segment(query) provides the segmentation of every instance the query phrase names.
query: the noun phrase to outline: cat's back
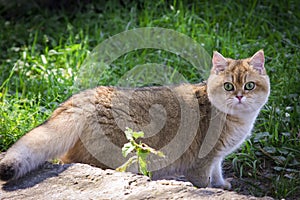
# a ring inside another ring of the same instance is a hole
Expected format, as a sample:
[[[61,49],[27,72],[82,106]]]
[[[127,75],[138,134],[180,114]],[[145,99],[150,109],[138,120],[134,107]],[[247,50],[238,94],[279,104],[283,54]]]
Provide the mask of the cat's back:
[[[138,101],[139,104],[148,104],[153,101],[162,103],[169,100],[174,100],[174,98],[182,98],[186,100],[193,100],[198,99],[200,104],[206,104],[208,101],[206,87],[206,82],[195,84],[184,84],[168,86],[154,86],[148,87],[126,88],[110,86],[101,86],[91,89],[85,90],[73,95],[60,105],[64,107],[79,106],[81,107],[89,103],[96,104],[110,105],[114,102],[126,101],[130,99],[130,101]]]
[[[146,134],[143,142],[156,149],[160,149],[164,148],[170,144],[174,143],[176,148],[184,145],[181,149],[187,149],[192,142],[192,148],[196,149],[199,142],[193,143],[194,138],[201,139],[195,135],[205,131],[198,132],[197,127],[204,129],[207,127],[210,110],[210,104],[207,95],[205,82],[198,84],[182,84],[174,86],[160,86],[136,88],[122,88],[106,86],[102,86],[89,90],[84,91],[78,94],[73,96],[66,102],[62,106],[72,105],[81,108],[85,114],[84,118],[89,118],[86,122],[88,125],[80,140],[69,152],[65,157],[70,162],[94,163],[98,166],[104,167],[96,159],[86,156],[91,152],[97,152],[97,155],[92,156],[101,158],[100,157],[106,154],[106,149],[99,150],[99,147],[103,146],[102,141],[106,138],[120,149],[127,141],[124,132],[127,126],[135,131],[142,131]],[[193,134],[190,138],[191,141],[186,144],[181,141],[189,136],[189,134]],[[189,131],[194,126],[195,130]]]

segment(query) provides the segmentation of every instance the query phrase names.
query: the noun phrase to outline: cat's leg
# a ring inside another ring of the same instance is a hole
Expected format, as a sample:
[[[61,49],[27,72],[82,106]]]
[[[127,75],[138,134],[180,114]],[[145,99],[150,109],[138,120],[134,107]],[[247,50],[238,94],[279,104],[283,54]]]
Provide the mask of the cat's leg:
[[[231,188],[231,184],[226,180],[224,180],[222,170],[222,164],[223,158],[216,158],[214,162],[211,175],[211,186],[214,187],[218,188],[229,189]]]
[[[197,164],[193,167],[187,170],[185,174],[185,176],[194,186],[202,188],[205,187],[211,187],[211,183],[210,185],[211,179],[211,175],[213,168],[213,160],[205,160],[201,159],[201,161],[197,161]]]

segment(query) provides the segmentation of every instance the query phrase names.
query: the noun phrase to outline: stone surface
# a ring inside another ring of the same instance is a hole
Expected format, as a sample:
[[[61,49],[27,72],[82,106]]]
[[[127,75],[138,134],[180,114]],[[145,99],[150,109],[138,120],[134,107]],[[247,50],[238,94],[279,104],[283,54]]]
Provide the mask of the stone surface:
[[[220,189],[205,188],[199,189],[195,188],[188,182],[169,180],[150,181],[148,177],[138,175],[130,173],[122,173],[111,170],[104,170],[83,164],[75,164],[55,165],[47,163],[21,179],[7,183],[1,181],[0,199],[57,199],[132,199],[218,199],[227,200],[236,199],[262,199],[269,200],[269,197],[259,198],[237,194],[237,193]]]

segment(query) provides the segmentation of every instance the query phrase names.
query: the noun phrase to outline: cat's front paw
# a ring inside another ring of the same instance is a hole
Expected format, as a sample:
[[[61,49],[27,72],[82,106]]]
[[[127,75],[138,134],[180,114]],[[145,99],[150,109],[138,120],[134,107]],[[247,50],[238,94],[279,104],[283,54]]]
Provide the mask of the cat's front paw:
[[[202,188],[210,187],[210,178],[206,176],[198,177],[200,176],[186,176],[187,180],[192,183],[195,187]]]
[[[228,190],[232,189],[230,188],[232,187],[230,181],[231,183],[232,178],[228,178],[226,179],[218,182],[214,182],[210,183],[212,184],[212,187],[216,188],[220,188]]]
[[[232,179],[233,178],[227,178],[227,180],[226,178],[222,187],[223,189],[230,190],[232,187],[231,183],[230,183]]]

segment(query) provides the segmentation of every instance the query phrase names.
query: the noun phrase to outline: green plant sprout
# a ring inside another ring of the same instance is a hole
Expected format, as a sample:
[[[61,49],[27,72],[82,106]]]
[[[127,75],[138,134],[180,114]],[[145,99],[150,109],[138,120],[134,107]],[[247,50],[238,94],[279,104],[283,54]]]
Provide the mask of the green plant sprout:
[[[161,157],[165,157],[165,155],[160,151],[154,149],[150,147],[146,144],[141,142],[137,143],[135,140],[139,138],[143,138],[144,136],[144,132],[136,132],[131,129],[127,127],[126,128],[125,135],[129,142],[125,144],[122,148],[122,153],[124,157],[126,157],[134,150],[136,155],[135,155],[130,158],[121,166],[116,169],[116,170],[121,172],[125,172],[128,167],[133,164],[136,163],[138,164],[139,173],[140,173],[151,178],[151,173],[147,168],[147,158],[150,153],[152,153],[156,155]]]

